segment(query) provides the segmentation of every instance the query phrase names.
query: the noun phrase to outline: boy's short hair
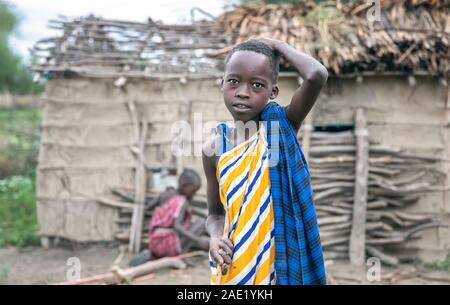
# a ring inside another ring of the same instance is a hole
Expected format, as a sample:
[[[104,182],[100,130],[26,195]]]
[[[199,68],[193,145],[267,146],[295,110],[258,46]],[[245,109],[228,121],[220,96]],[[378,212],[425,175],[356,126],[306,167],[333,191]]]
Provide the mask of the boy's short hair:
[[[201,184],[201,179],[199,175],[195,170],[189,169],[184,169],[182,173],[180,175],[178,179],[178,185],[181,187],[187,185],[196,185],[200,186]]]
[[[275,84],[277,82],[279,73],[279,55],[274,50],[264,43],[260,41],[254,39],[250,39],[237,45],[230,51],[225,60],[225,65],[227,64],[234,53],[238,51],[249,51],[259,53],[264,55],[269,58],[270,63],[272,72],[272,80]]]

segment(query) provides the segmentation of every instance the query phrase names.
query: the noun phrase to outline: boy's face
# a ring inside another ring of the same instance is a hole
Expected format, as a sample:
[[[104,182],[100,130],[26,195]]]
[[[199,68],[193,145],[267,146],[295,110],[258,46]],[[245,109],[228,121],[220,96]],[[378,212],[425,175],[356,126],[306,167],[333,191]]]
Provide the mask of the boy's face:
[[[222,89],[224,96],[224,101],[227,108],[230,112],[235,120],[244,122],[257,118],[263,110],[269,99],[275,99],[278,93],[278,86],[272,82],[272,72],[270,62],[268,57],[259,53],[248,51],[236,51],[229,60],[225,68],[225,74],[222,83]]]

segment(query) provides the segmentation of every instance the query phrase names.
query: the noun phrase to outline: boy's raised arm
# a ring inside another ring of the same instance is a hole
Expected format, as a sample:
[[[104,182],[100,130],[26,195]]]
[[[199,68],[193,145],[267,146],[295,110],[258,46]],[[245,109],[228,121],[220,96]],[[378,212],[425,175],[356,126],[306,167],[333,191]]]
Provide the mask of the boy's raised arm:
[[[262,38],[261,41],[267,44],[275,50],[294,66],[304,81],[301,86],[297,88],[292,98],[290,103],[286,108],[288,119],[290,120],[297,131],[316,101],[319,94],[326,82],[328,77],[327,69],[318,61],[312,57],[304,53],[297,50],[288,44],[284,42],[272,39]]]

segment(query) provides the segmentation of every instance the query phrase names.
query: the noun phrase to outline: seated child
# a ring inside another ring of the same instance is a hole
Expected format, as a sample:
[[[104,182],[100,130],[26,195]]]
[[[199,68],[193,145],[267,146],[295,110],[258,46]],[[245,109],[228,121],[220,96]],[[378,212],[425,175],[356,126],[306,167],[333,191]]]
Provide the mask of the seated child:
[[[192,221],[192,210],[190,205],[190,201],[201,186],[201,179],[196,171],[189,169],[185,169],[179,177],[177,190],[172,189],[168,189],[160,196],[161,202],[160,206],[156,208],[152,216],[149,227],[149,248],[131,260],[129,264],[131,266],[139,265],[149,260],[165,257],[172,257],[180,254],[193,248],[208,250],[209,246],[209,238],[206,234],[205,224],[205,220]]]

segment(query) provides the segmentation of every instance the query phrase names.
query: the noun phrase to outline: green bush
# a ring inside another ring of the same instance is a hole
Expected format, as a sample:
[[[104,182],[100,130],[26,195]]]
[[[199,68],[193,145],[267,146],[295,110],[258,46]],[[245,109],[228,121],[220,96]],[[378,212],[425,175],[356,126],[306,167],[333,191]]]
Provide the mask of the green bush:
[[[22,109],[0,110],[0,179],[18,175],[29,176],[36,169],[40,137],[39,132],[39,128],[41,117],[39,108],[30,108],[28,109]]]
[[[14,176],[0,180],[0,247],[10,245],[21,247],[31,245],[37,245],[39,241],[37,233],[38,228],[37,223],[35,188],[35,175],[29,177],[23,176]]]
[[[37,234],[37,222],[35,188],[35,172],[39,143],[40,110],[37,108],[30,108],[28,109],[20,109],[0,110],[0,247],[10,245],[21,247],[37,244],[39,240]]]

